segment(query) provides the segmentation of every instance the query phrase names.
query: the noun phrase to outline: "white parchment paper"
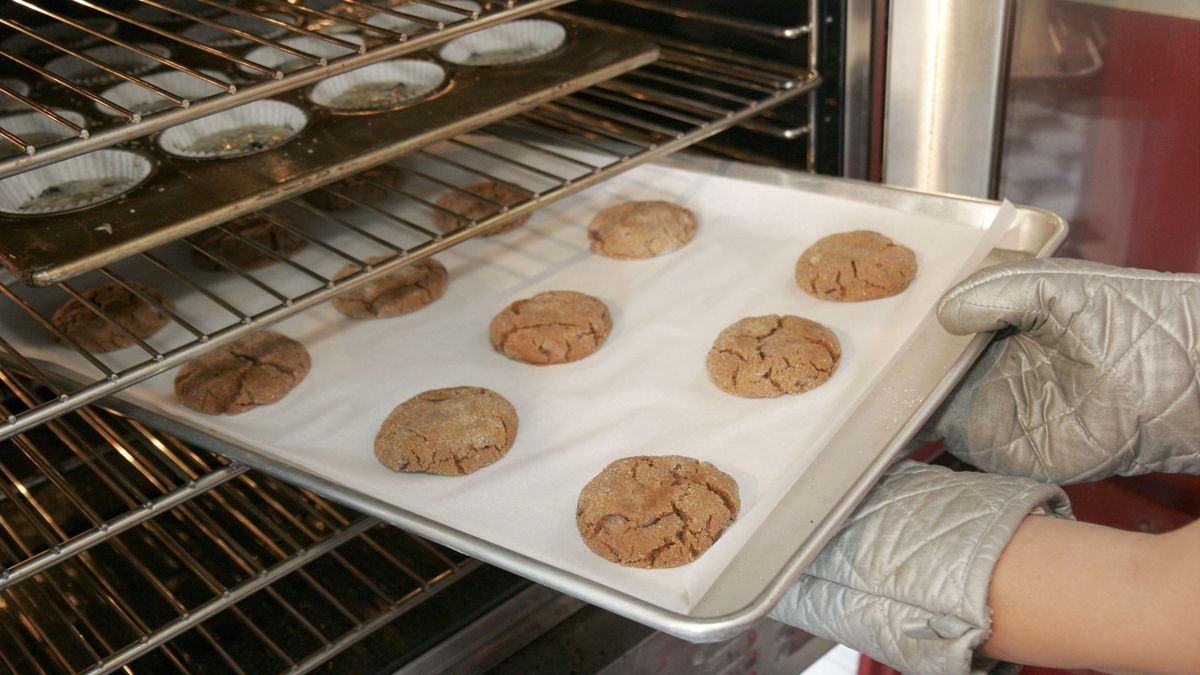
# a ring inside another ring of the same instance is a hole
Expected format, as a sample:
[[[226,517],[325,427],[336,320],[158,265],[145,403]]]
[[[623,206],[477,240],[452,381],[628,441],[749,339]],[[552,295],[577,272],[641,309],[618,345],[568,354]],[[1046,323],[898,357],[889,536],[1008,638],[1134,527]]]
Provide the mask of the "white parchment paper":
[[[407,316],[373,321],[350,320],[323,304],[274,327],[307,345],[314,364],[308,377],[280,403],[232,417],[211,417],[189,411],[175,402],[172,371],[125,391],[121,396],[166,416],[212,430],[282,462],[671,610],[685,612],[694,605],[831,436],[853,415],[855,407],[926,319],[943,291],[976,266],[1006,223],[1003,208],[993,222],[949,222],[790,189],[646,165],[537,212],[527,225],[509,234],[472,240],[437,256],[451,272],[448,292],[440,301]],[[575,505],[580,488],[610,461],[637,454],[682,454],[711,462],[737,479],[743,511],[726,535],[698,561],[670,570],[627,570],[589,551],[575,529]],[[373,437],[393,407],[423,390],[458,385],[490,387],[512,401],[521,419],[515,445],[504,459],[465,478],[392,473],[373,458]],[[705,356],[718,332],[742,317],[792,313],[821,322],[833,330],[842,344],[842,363],[829,382],[808,393],[774,399],[742,399],[721,392],[706,379]],[[552,289],[582,291],[604,300],[614,316],[614,330],[600,351],[577,363],[539,367],[509,361],[492,349],[487,335],[490,319],[512,301]],[[856,229],[874,229],[915,250],[920,271],[910,288],[894,298],[858,303],[825,302],[802,293],[792,278],[800,252],[824,235]],[[584,226],[595,213],[622,200],[668,199],[694,210],[701,224],[694,242],[674,253],[645,261],[617,261],[589,253]],[[21,352],[85,373],[92,372],[23,316],[4,317]],[[169,289],[177,307],[203,328],[212,304],[165,276],[137,279]],[[151,340],[160,349],[187,342],[191,336],[172,325]],[[195,271],[225,298],[242,292],[221,274]],[[263,273],[282,286],[297,274],[278,265]],[[116,365],[145,358],[133,347],[106,358]],[[242,308],[253,311],[256,301],[247,296]],[[211,328],[229,323],[216,313]],[[341,263],[321,262],[333,273]],[[171,264],[190,265],[186,255]]]

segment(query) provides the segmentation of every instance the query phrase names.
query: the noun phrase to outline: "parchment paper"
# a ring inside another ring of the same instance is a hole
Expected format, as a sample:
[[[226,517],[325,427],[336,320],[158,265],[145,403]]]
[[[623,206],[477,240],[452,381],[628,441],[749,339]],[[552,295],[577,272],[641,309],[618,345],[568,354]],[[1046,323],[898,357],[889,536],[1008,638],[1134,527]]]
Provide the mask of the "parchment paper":
[[[853,416],[855,407],[926,319],[943,291],[976,266],[1011,219],[1000,209],[994,222],[955,223],[788,189],[646,165],[545,208],[517,231],[491,238],[476,238],[437,256],[451,272],[449,290],[437,303],[403,317],[367,321],[351,320],[322,304],[273,327],[307,345],[314,363],[310,375],[281,402],[233,417],[209,417],[180,407],[173,396],[173,371],[122,392],[121,397],[202,429],[211,429],[285,463],[672,610],[686,612],[700,598],[830,437]],[[622,568],[590,552],[577,533],[574,516],[579,489],[610,461],[637,454],[681,454],[711,462],[738,480],[743,511],[724,537],[699,560],[669,571]],[[465,478],[392,473],[373,458],[373,437],[392,408],[423,390],[457,385],[487,386],[511,400],[521,420],[515,445],[504,459]],[[827,383],[807,393],[773,399],[743,399],[723,393],[708,381],[704,359],[717,333],[742,317],[792,313],[821,322],[836,332],[843,350],[840,367]],[[576,290],[602,298],[614,316],[613,332],[599,352],[577,363],[537,367],[507,360],[488,343],[489,320],[509,302],[551,289]],[[856,229],[874,229],[915,250],[920,271],[909,289],[893,298],[857,303],[824,302],[806,295],[793,281],[794,264],[803,250],[824,235]],[[664,198],[693,209],[701,223],[695,240],[677,252],[649,260],[617,261],[589,253],[584,228],[594,213],[620,201]],[[6,334],[24,353],[95,375],[23,315],[4,317]],[[165,276],[145,273],[136,278],[169,290],[178,308],[205,330],[230,321],[213,304]],[[194,272],[248,312],[275,301],[252,294],[223,274]],[[192,337],[175,325],[150,340],[161,349],[185,343]],[[298,257],[332,274],[341,264],[311,247]],[[278,265],[262,274],[283,287],[302,275]],[[145,358],[133,347],[105,358],[115,365]],[[188,256],[167,254],[170,264],[188,266]]]

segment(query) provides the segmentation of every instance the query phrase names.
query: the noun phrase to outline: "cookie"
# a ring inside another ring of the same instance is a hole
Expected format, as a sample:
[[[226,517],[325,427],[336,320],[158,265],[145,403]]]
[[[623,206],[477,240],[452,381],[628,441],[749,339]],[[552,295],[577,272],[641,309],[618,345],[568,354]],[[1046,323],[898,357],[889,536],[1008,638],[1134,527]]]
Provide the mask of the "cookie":
[[[341,313],[351,318],[364,319],[392,317],[417,310],[433,302],[443,295],[448,285],[448,274],[446,268],[439,262],[431,258],[426,258],[357,287],[332,299],[331,304]],[[343,267],[335,276],[335,280],[341,279],[360,270],[359,266],[350,264]],[[386,260],[388,256],[376,256],[366,260],[367,264],[373,265]]]
[[[526,299],[514,302],[498,314],[491,322],[490,337],[495,349],[511,359],[535,365],[559,364],[579,360],[595,352],[604,342],[613,327],[609,311],[602,301],[589,295],[570,291],[547,291]]]
[[[389,194],[388,188],[397,189],[405,179],[402,171],[389,165],[382,165],[364,171],[332,184],[323,189],[310,192],[304,195],[305,200],[317,207],[328,210],[345,210],[357,207],[359,203],[374,204],[387,198]]]
[[[834,373],[840,360],[840,342],[831,331],[817,322],[791,315],[769,315],[745,318],[728,327],[719,334],[707,356],[707,368],[710,379],[716,386],[727,393],[749,398],[763,398],[804,392],[822,384]]]
[[[617,259],[636,259],[653,257],[674,251],[691,241],[697,229],[697,220],[690,210],[675,204],[663,201],[636,201],[619,204],[605,209],[594,216],[587,229],[591,250],[595,253]]]
[[[463,190],[483,199],[477,199],[458,191],[447,192],[437,199],[437,205],[443,209],[434,212],[434,220],[437,227],[445,233],[470,225],[470,221],[476,221],[495,214],[500,210],[493,204],[508,207],[527,199],[527,194],[509,185],[493,181],[486,181],[465,186]],[[515,218],[489,230],[482,236],[491,236],[514,230],[530,219],[527,214]],[[452,214],[457,214],[463,218],[457,218]]]
[[[73,297],[58,308],[51,317],[51,323],[59,330],[89,352],[98,353],[110,352],[135,344],[134,336],[143,341],[153,335],[168,322],[167,314],[140,297],[124,285],[113,282],[83,291],[81,297],[98,307],[106,315],[122,327],[117,326],[97,314],[83,302]],[[128,286],[133,288],[143,295],[152,299],[168,311],[174,307],[172,301],[160,291],[140,283],[128,282]]]
[[[422,472],[446,475],[466,475],[495,462],[505,455],[514,443],[518,425],[517,413],[511,403],[494,391],[478,387],[461,386],[427,391],[407,400],[394,409],[385,420],[375,438],[374,448],[377,459],[393,471]]]
[[[283,257],[290,257],[305,247],[308,241],[274,224],[258,213],[251,213],[239,217],[220,226],[200,233],[194,241],[202,249],[216,255],[235,267],[246,270],[260,269],[275,263],[277,259],[240,238],[221,229],[236,233]],[[215,271],[226,270],[224,266],[199,251],[193,251],[196,264],[204,269]],[[292,219],[272,212],[271,218],[298,230],[298,224]]]
[[[271,404],[283,398],[307,375],[311,367],[311,358],[305,347],[297,341],[273,331],[264,330],[218,348],[184,365],[175,378],[174,387],[176,395],[187,408],[212,415],[241,413],[258,406]]]
[[[648,568],[676,567],[695,560],[711,547],[736,518],[741,507],[736,480],[709,463],[682,456],[637,456],[624,458],[611,463],[587,484],[580,493],[576,515],[578,530],[589,548],[602,557],[625,566]]]
[[[803,253],[796,264],[795,277],[797,284],[806,292],[821,299],[837,301],[861,301],[893,296],[905,290],[916,274],[917,266],[914,252],[883,235],[872,231],[853,231],[828,236],[819,240]]]

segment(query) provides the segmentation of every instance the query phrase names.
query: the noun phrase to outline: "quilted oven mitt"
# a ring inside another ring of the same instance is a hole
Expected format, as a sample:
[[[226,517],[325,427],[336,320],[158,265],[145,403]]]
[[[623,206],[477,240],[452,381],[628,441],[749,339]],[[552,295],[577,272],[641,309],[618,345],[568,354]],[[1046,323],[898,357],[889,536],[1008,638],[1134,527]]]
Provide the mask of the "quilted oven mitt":
[[[906,673],[961,675],[967,673],[1001,672],[1011,665],[975,658],[973,651],[988,638],[991,620],[986,594],[998,558],[1020,524],[1031,512],[1070,518],[1068,500],[1060,488],[1029,479],[947,469],[903,460],[892,466],[838,533],[770,614],[776,619],[849,646]]]
[[[1132,475],[1158,471],[1200,474],[1200,275],[1159,273],[1067,259],[1043,259],[990,268],[975,274],[945,295],[937,314],[947,331],[957,335],[1015,328],[1011,335],[995,341],[923,431],[923,437],[941,437],[950,452],[983,470],[1062,484],[1096,480],[1115,474]]]

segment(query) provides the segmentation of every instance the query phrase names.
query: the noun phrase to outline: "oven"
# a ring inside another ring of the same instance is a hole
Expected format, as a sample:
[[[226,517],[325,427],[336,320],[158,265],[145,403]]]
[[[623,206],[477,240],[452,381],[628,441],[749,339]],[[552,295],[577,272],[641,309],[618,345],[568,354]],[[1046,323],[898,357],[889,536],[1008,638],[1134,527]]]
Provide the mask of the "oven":
[[[507,0],[503,2],[339,0],[132,0],[128,2],[20,0],[0,10],[0,179],[27,176],[119,148],[123,180],[166,186],[98,200],[92,207],[34,216],[0,214],[4,312],[77,354],[86,377],[47,366],[0,328],[0,667],[9,672],[757,672],[800,672],[831,645],[768,620],[738,626],[736,637],[695,645],[480,561],[387,520],[270,465],[255,465],[230,447],[148,419],[107,397],[238,338],[311,309],[340,293],[647,163],[681,157],[697,166],[756,165],[747,172],[798,171],[1061,208],[1061,201],[1032,192],[1046,182],[1022,181],[1018,151],[1026,141],[1022,115],[1072,103],[1052,96],[1058,86],[1097,86],[1127,9],[1051,0],[976,3],[858,0],[739,3],[728,0]],[[127,286],[147,270],[204,301],[215,318],[203,325],[164,308],[185,337],[168,351],[135,339],[128,359],[114,364],[59,332],[46,308],[84,295],[84,279]],[[163,154],[166,131],[265,99],[283,101],[304,116],[305,142],[209,164]],[[387,115],[329,114],[311,101],[318,86],[401,59],[438,64],[443,77]],[[552,44],[537,59],[493,72],[448,60],[443,47],[482,31],[534,20],[568,26],[569,51]],[[396,200],[436,209],[433,194],[483,180],[516,183],[521,197],[448,234],[433,231]],[[233,232],[224,223],[283,203],[317,226],[266,215],[267,240],[291,237],[331,258],[360,263],[350,276],[335,279],[273,252],[266,240]],[[241,270],[200,236],[215,229],[273,261],[279,273],[268,278]],[[238,286],[237,299],[176,263],[180,251],[226,269]],[[1182,46],[1200,22],[1146,2]],[[1195,140],[1195,95],[1164,104]],[[378,165],[400,167],[403,182],[344,181]],[[381,262],[363,265],[347,238],[390,252]],[[27,185],[0,195],[15,204],[30,195]],[[1071,239],[1072,250],[1088,255],[1094,239]],[[404,233],[389,239],[370,220]],[[1095,160],[1076,155],[1063,161],[1090,167]],[[152,79],[165,71],[186,79]]]

